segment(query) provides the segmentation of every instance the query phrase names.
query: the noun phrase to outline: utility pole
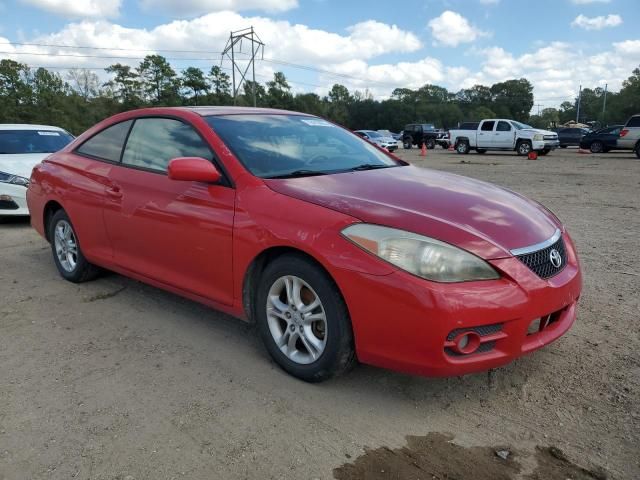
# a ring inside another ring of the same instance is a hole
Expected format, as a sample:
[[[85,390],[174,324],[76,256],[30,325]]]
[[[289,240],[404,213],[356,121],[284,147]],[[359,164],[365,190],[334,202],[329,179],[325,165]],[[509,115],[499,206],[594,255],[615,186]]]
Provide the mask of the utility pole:
[[[540,104],[537,104],[534,106],[537,106],[537,115],[540,116],[540,107],[544,105]]]
[[[579,95],[577,105],[576,123],[580,123],[579,121],[580,113],[581,95],[581,91],[582,89],[580,84],[579,91]]]
[[[221,54],[231,60],[232,66],[233,100],[235,106],[238,93],[244,81],[246,83],[246,77],[250,67],[252,70],[252,87],[253,105],[256,106],[255,75],[255,60],[258,54],[260,54],[260,59],[264,58],[264,44],[258,36],[253,27],[248,28],[234,32],[232,31],[223,51]],[[246,65],[243,69],[237,62],[236,53],[242,53],[242,43],[243,39],[251,43],[251,53]],[[239,80],[236,85],[236,73],[237,71]]]
[[[602,121],[602,125],[603,127],[606,126],[605,115],[606,117],[606,106],[607,92],[608,84],[605,84],[604,95],[603,104]]]

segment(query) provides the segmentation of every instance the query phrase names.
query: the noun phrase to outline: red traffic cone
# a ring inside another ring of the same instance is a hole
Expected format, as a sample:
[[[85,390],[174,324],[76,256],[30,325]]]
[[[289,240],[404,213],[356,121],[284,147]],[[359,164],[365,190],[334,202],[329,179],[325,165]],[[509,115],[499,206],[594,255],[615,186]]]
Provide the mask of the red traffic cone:
[[[530,151],[528,154],[528,159],[531,160],[537,160],[538,156],[537,152],[533,151]]]
[[[453,142],[449,141],[448,151],[455,151]]]
[[[422,144],[420,156],[425,157],[427,156],[427,151],[425,143],[423,142]]]

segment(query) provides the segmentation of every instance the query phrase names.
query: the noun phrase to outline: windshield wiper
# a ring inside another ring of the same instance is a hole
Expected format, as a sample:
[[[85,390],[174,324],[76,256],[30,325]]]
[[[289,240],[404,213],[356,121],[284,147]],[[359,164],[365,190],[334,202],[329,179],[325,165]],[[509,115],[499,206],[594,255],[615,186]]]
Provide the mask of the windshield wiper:
[[[304,169],[300,169],[302,170],[297,170],[284,174],[277,175],[265,177],[265,178],[270,179],[277,179],[292,178],[301,177],[314,176],[327,175],[326,172]]]
[[[394,165],[376,164],[362,164],[348,169],[347,171],[357,171],[370,170],[384,168],[389,168],[393,166]]]

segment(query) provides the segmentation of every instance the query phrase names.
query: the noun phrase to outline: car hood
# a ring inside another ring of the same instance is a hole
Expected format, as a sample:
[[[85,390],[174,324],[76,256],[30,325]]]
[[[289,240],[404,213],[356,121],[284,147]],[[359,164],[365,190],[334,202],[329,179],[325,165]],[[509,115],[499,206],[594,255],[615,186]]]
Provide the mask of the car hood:
[[[2,172],[27,178],[30,178],[33,167],[45,158],[51,154],[49,153],[32,153],[28,154],[0,154],[0,172]]]
[[[550,131],[541,129],[531,128],[529,129],[522,129],[525,131],[530,132],[533,134],[553,135],[557,136],[558,135],[557,132]]]
[[[354,217],[364,222],[383,225],[422,234],[458,246],[486,259],[492,259],[510,256],[509,250],[537,244],[551,237],[560,226],[554,216],[540,205],[515,193],[488,183],[453,174],[409,166],[402,167],[298,178],[264,180],[268,186],[279,193],[326,207]]]

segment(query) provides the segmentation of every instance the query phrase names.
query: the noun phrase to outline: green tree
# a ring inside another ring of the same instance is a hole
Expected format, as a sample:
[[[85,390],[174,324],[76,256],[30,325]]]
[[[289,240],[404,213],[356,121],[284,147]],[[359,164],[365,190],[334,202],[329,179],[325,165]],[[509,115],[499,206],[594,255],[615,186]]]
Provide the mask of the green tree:
[[[5,123],[16,123],[21,121],[24,117],[23,105],[30,102],[32,94],[31,87],[28,80],[31,75],[30,70],[27,65],[23,64],[8,59],[0,60],[0,122]]]
[[[189,67],[182,73],[182,85],[193,94],[193,103],[198,106],[198,99],[203,92],[206,93],[209,89],[209,84],[202,70],[195,67]]]
[[[339,84],[334,84],[328,95],[329,102],[327,114],[330,119],[342,125],[347,125],[349,121],[349,108],[353,101],[348,89],[344,86]]]
[[[208,74],[211,81],[211,89],[213,97],[211,100],[216,104],[228,104],[232,102],[231,84],[229,75],[222,71],[221,67],[217,66],[213,66]]]
[[[140,64],[137,70],[138,74],[142,83],[142,88],[145,94],[152,104],[159,105],[176,105],[180,103],[179,88],[180,90],[180,81],[177,75],[165,57],[158,55],[147,55]]]
[[[509,80],[492,85],[490,89],[492,96],[493,104],[492,109],[498,116],[512,118],[516,120],[526,122],[534,103],[533,92],[533,87],[527,79],[522,78],[517,80]]]
[[[291,108],[293,103],[293,96],[291,93],[291,88],[283,72],[275,72],[274,77],[272,81],[267,82],[267,105],[271,107],[287,109]]]
[[[110,81],[105,84],[113,93],[116,100],[120,102],[125,109],[134,108],[140,106],[143,102],[140,95],[141,91],[141,83],[137,73],[134,72],[130,66],[117,63],[106,68],[105,71],[114,75]]]

